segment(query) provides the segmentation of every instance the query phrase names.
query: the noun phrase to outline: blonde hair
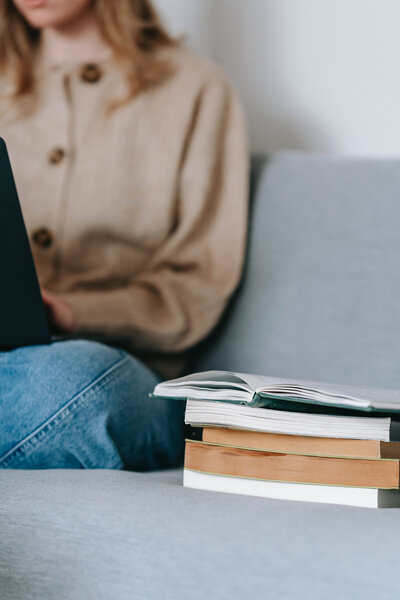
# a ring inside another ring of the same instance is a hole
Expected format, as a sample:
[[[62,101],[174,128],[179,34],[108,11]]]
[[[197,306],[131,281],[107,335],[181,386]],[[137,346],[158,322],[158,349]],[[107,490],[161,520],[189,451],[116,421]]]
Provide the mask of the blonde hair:
[[[101,33],[113,52],[114,57],[125,75],[128,85],[128,95],[114,103],[115,106],[125,103],[142,90],[156,83],[169,74],[170,69],[168,63],[155,54],[155,49],[176,45],[180,42],[172,37],[162,23],[158,14],[150,0],[94,0]],[[40,31],[32,27],[21,15],[11,0],[0,0],[0,71],[12,77],[14,86],[13,98],[17,99],[31,94],[35,89],[34,66],[40,39]]]

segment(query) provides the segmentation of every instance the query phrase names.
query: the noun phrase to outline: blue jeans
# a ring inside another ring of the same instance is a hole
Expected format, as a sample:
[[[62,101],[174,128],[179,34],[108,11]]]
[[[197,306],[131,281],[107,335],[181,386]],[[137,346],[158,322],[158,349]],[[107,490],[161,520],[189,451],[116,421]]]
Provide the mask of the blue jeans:
[[[7,352],[0,352],[0,468],[42,469],[49,468],[95,468],[126,469],[142,471],[174,466],[180,463],[183,455],[184,437],[183,419],[184,403],[148,398],[158,380],[157,376],[139,361],[123,351],[94,342],[77,340],[53,343],[48,346],[26,347]]]

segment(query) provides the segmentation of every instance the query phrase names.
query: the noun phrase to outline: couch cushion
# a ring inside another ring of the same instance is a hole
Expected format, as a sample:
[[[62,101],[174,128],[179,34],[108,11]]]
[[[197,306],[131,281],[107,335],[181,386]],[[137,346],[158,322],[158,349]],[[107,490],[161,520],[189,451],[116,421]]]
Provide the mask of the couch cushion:
[[[254,207],[252,215],[247,269],[242,288],[227,319],[202,350],[201,356],[194,368],[201,370],[218,368],[312,379],[391,387],[400,387],[400,294],[399,260],[400,252],[400,160],[351,159],[315,156],[298,153],[284,153],[273,158],[261,168],[253,195]]]
[[[181,488],[181,471],[146,474],[111,471],[5,471],[0,471],[0,600],[130,600],[134,598],[149,600],[202,600],[209,598],[220,600],[279,598],[283,600],[295,598],[357,600],[394,599],[400,592],[397,551],[400,528],[399,509],[385,511],[278,501],[198,491]]]

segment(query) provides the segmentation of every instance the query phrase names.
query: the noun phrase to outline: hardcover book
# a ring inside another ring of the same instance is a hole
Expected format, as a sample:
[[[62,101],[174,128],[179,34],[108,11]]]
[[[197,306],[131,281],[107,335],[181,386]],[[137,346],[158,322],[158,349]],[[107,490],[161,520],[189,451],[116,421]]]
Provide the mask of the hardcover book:
[[[184,469],[183,483],[185,487],[203,490],[255,496],[272,499],[298,501],[314,502],[371,508],[389,508],[400,507],[400,490],[386,490],[375,488],[369,488],[293,483],[252,479],[217,475]]]
[[[242,448],[308,455],[357,458],[394,458],[400,459],[400,442],[383,442],[378,440],[353,439],[324,437],[291,435],[231,429],[220,427],[205,427],[203,430],[199,429],[195,439],[205,442]]]
[[[361,487],[388,489],[400,489],[400,461],[395,459],[338,458],[271,452],[239,448],[199,442],[187,441],[186,445],[184,469],[214,474],[253,479],[260,479],[293,483],[304,483],[324,485]]]

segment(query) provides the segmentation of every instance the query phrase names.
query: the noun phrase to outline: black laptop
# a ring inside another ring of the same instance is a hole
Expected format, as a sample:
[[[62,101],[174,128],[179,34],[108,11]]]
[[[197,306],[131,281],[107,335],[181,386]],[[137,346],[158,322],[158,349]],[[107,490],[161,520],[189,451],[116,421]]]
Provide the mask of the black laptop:
[[[39,284],[14,180],[5,142],[0,137],[0,351],[8,350],[23,346],[45,344],[63,339],[72,339],[82,337],[121,347],[129,347],[129,336],[117,336],[100,333],[93,334],[52,335],[41,296]]]

